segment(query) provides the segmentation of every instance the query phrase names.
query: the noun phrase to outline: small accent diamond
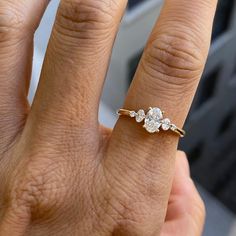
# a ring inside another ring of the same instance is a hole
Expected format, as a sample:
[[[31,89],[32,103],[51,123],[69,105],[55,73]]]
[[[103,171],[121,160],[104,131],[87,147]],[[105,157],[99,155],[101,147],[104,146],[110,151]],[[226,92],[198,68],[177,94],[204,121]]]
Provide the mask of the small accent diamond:
[[[130,117],[132,117],[132,118],[136,116],[136,112],[134,111],[130,111]]]
[[[162,129],[166,131],[170,129],[171,122],[170,121],[168,118],[166,118],[162,120]]]
[[[170,128],[173,132],[174,131],[177,129],[177,126],[173,124],[171,124]]]
[[[137,113],[136,117],[136,121],[139,123],[143,121],[145,118],[145,114],[144,110],[139,110]]]

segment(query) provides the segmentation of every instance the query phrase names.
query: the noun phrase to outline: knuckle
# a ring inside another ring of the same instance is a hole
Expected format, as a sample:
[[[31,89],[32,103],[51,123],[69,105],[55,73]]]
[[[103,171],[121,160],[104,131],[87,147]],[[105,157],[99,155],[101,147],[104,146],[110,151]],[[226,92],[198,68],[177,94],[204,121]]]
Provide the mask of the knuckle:
[[[68,192],[68,186],[70,183],[65,175],[64,164],[62,165],[53,161],[48,158],[36,157],[36,156],[28,158],[27,163],[24,163],[24,169],[20,165],[15,172],[14,178],[10,184],[9,196],[10,202],[10,207],[14,206],[15,209],[28,209],[27,211],[35,216],[39,217],[47,212],[52,209],[56,210],[62,206]],[[23,212],[18,212],[21,214]]]
[[[164,35],[160,35],[155,38],[149,42],[147,48],[144,53],[144,59],[142,65],[142,67],[147,74],[153,79],[158,78],[159,81],[173,85],[178,86],[178,87],[192,82],[199,78],[202,72],[204,65],[205,61],[205,57],[204,52],[202,52],[192,38],[185,38],[175,35],[176,36]]]
[[[24,16],[18,11],[15,9],[11,7],[6,5],[5,3],[3,4],[0,3],[0,42],[3,41],[10,39],[12,35],[13,35],[21,29],[22,29],[25,24]]]
[[[189,214],[193,216],[193,217],[197,217],[199,220],[200,221],[204,220],[205,218],[206,213],[206,209],[205,204],[202,198],[196,188],[194,183],[190,178],[189,180],[189,191],[191,191],[187,194],[189,194],[189,204],[190,202]]]
[[[56,28],[62,35],[67,36],[74,38],[79,38],[87,40],[88,39],[93,39],[97,38],[99,32],[99,36],[103,35],[107,36],[108,31],[113,27],[115,10],[114,6],[113,1],[95,1],[89,0],[85,1],[81,0],[65,0],[61,2],[61,4],[58,13],[58,17],[56,23]],[[100,33],[103,32],[103,34]]]

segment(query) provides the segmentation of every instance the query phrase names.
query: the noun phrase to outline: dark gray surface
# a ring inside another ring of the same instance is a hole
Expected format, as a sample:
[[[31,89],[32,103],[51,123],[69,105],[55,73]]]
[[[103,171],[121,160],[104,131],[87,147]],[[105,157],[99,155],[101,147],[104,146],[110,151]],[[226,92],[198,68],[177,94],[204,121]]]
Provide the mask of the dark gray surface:
[[[202,236],[232,236],[232,229],[234,225],[236,220],[235,215],[231,212],[221,203],[203,189],[202,187],[198,186],[198,189],[205,203],[206,209],[206,221],[204,231]]]

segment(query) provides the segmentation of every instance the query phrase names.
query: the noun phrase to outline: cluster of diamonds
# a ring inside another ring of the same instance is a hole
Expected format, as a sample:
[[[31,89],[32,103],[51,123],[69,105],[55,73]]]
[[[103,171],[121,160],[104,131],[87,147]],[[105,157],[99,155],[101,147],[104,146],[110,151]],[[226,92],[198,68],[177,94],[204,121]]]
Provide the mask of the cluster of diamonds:
[[[170,130],[168,129],[175,130],[176,130],[177,127],[175,125],[171,124],[171,122],[168,118],[164,118],[163,115],[163,113],[159,108],[155,107],[153,108],[149,108],[149,109],[146,115],[145,112],[145,111],[141,109],[137,112],[134,111],[130,111],[130,117],[135,118],[136,120],[136,122],[140,123],[144,121],[144,125],[143,126],[149,133],[153,133],[161,131],[160,130],[160,128],[165,131]]]

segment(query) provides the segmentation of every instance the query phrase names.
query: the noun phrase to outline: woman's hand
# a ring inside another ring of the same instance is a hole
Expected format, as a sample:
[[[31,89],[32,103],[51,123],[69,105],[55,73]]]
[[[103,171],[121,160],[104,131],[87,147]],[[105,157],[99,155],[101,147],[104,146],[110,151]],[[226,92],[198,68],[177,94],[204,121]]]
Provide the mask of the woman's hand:
[[[187,173],[185,157],[176,157],[178,137],[170,133],[149,134],[132,120],[121,117],[113,131],[100,126],[98,122],[98,105],[116,33],[127,2],[123,0],[61,0],[47,52],[36,97],[32,106],[28,106],[27,95],[31,70],[34,34],[49,0],[0,0],[0,7],[0,210],[0,236],[7,236],[45,236],[86,235],[107,236],[111,235],[146,236],[168,235],[187,236],[196,236],[201,234],[204,215],[203,205]],[[207,57],[210,41],[212,23],[217,0],[166,0],[159,19],[149,39],[133,82],[126,99],[125,108],[134,110],[156,106],[161,107],[178,126],[182,126],[187,114]]]

